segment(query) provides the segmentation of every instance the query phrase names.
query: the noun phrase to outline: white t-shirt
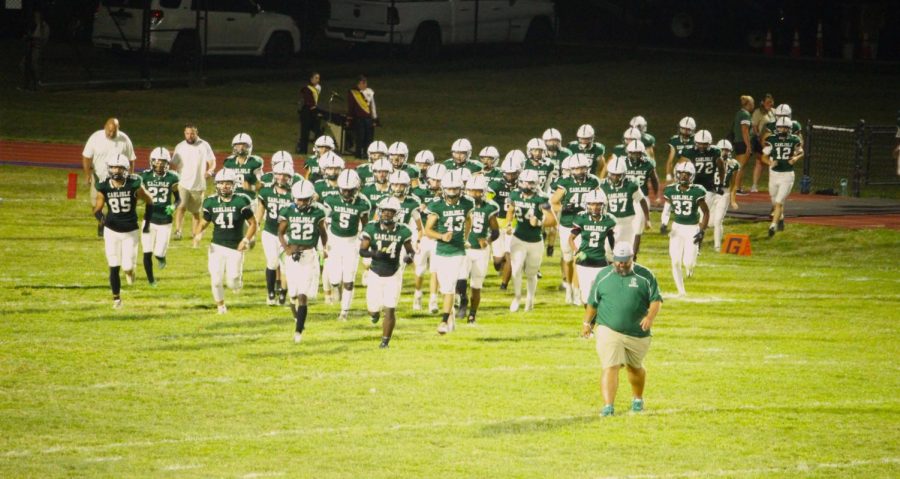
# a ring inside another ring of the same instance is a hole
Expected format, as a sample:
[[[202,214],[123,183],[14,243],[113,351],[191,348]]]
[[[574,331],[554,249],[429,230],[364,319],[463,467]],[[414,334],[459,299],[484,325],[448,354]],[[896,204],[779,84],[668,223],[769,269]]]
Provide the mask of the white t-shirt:
[[[205,191],[206,187],[206,181],[205,174],[207,170],[216,168],[216,160],[212,149],[208,142],[199,138],[192,144],[183,141],[176,146],[172,158],[172,165],[179,169],[180,177],[179,185],[184,188],[194,191]]]
[[[92,159],[95,183],[105,180],[108,175],[107,163],[118,155],[122,154],[129,158],[133,162],[136,158],[131,140],[124,132],[118,131],[116,136],[111,139],[106,136],[105,130],[101,129],[93,133],[89,138],[82,153],[83,157]]]

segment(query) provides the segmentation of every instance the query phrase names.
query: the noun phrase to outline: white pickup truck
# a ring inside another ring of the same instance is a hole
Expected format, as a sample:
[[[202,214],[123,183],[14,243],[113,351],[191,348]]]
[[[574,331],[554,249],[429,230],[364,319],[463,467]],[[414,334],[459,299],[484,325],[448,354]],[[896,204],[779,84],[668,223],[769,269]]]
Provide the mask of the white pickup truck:
[[[443,45],[461,45],[477,43],[522,43],[546,44],[554,41],[556,21],[554,3],[550,0],[331,0],[331,12],[326,31],[326,37],[353,42],[386,43],[410,46],[413,55],[424,57],[435,57]]]

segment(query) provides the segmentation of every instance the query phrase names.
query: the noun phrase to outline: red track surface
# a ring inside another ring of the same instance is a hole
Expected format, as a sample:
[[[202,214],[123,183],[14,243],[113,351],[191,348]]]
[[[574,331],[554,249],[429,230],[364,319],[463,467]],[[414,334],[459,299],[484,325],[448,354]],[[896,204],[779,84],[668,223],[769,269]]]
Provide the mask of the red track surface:
[[[0,163],[28,166],[37,166],[63,168],[80,171],[83,145],[0,140]],[[788,222],[851,228],[887,228],[900,230],[900,215],[847,215],[843,216],[817,216],[790,218]],[[792,194],[789,198],[791,202],[833,201],[838,197]],[[148,167],[148,159],[151,148],[136,148],[135,153],[137,157],[136,169],[144,169]],[[737,198],[739,203],[754,203],[771,201],[767,193],[755,193]],[[216,157],[219,162],[223,161],[228,154],[227,152],[217,152]],[[297,166],[301,164],[298,157],[294,159]]]

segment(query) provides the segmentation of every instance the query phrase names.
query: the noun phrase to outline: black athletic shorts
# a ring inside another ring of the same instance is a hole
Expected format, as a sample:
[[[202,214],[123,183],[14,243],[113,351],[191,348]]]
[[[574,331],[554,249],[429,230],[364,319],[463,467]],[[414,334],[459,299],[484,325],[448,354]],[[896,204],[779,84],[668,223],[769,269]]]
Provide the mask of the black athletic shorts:
[[[747,151],[747,145],[743,142],[735,142],[733,145],[734,149],[733,151],[734,155],[742,155],[746,153]]]
[[[762,152],[762,145],[758,136],[752,136],[751,139],[752,153],[757,154],[761,154]]]

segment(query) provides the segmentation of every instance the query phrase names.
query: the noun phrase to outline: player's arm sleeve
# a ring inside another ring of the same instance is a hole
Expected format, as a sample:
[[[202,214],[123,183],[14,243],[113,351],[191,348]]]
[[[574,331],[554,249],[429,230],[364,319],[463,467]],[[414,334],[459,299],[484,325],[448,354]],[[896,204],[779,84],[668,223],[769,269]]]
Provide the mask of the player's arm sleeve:
[[[208,222],[212,222],[212,211],[204,205],[203,208],[203,219]]]

